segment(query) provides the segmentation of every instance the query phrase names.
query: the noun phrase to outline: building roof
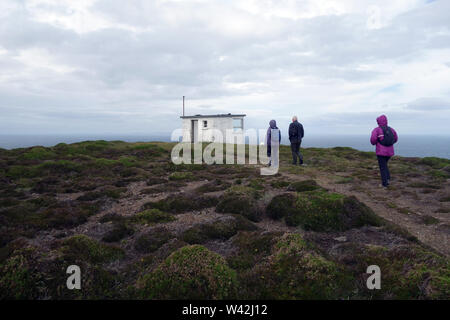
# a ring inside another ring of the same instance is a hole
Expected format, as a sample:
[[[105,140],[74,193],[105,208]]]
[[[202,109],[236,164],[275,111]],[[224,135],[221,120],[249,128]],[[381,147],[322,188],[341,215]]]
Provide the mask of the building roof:
[[[196,118],[212,118],[235,117],[244,117],[247,115],[243,114],[235,114],[227,113],[229,114],[224,114],[206,115],[200,115],[200,114],[189,116],[181,116],[179,117],[183,119]]]

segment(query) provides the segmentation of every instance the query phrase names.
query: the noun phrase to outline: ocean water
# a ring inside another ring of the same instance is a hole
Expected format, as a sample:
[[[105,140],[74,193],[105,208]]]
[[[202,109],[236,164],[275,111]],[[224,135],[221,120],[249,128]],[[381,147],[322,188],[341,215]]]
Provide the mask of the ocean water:
[[[450,159],[450,136],[430,136],[408,135],[400,135],[398,141],[394,146],[395,154],[408,157],[437,157]],[[375,146],[370,144],[370,136],[365,135],[343,136],[336,135],[338,136],[319,136],[305,137],[302,144],[303,147],[319,147],[324,148],[340,146],[351,147],[358,150],[365,151],[375,151]]]
[[[169,135],[158,135],[150,134],[148,135],[0,135],[0,148],[9,149],[36,146],[53,146],[62,142],[67,143],[71,143],[89,140],[120,140],[130,142],[162,141],[167,142],[171,141]],[[450,159],[450,136],[429,136],[407,135],[400,135],[398,143],[395,144],[395,151],[397,155],[409,157],[427,157],[432,156]],[[368,135],[311,135],[305,137],[302,143],[302,147],[314,147],[325,148],[341,146],[342,147],[351,147],[358,150],[365,151],[374,151],[375,147],[370,144]],[[281,143],[287,144],[290,142],[283,136]]]

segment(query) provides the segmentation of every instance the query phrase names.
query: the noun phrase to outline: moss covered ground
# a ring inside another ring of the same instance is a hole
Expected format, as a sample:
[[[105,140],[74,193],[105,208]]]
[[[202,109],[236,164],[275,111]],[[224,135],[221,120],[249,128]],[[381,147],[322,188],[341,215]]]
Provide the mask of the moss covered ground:
[[[356,299],[450,299],[450,244],[448,237],[450,226],[450,160],[435,158],[412,158],[394,157],[390,163],[392,182],[388,190],[379,188],[379,174],[374,153],[339,147],[328,149],[312,148],[302,149],[306,166],[291,166],[290,148],[281,146],[279,173],[273,176],[260,176],[261,165],[174,165],[170,160],[171,142],[128,143],[120,141],[86,141],[78,143],[8,150],[0,149],[0,299]],[[66,288],[66,268],[73,263],[79,265],[83,270],[83,291],[71,291]],[[373,291],[366,288],[366,267],[374,264],[380,267],[382,274],[382,289]]]

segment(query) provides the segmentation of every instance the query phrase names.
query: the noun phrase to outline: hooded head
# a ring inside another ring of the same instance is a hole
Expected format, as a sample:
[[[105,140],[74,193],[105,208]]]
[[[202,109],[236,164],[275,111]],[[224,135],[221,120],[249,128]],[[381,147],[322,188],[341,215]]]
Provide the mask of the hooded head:
[[[388,122],[387,117],[384,115],[379,116],[377,119],[376,119],[379,126],[387,126]]]
[[[271,129],[272,127],[272,129],[276,128],[276,121],[275,120],[271,120],[269,123]]]

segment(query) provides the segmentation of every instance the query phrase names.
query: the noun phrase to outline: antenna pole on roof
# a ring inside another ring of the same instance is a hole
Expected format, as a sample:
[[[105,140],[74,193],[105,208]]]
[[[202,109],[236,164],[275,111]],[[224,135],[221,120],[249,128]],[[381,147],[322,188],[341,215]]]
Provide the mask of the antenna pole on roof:
[[[185,96],[183,96],[183,116],[185,116]]]

